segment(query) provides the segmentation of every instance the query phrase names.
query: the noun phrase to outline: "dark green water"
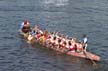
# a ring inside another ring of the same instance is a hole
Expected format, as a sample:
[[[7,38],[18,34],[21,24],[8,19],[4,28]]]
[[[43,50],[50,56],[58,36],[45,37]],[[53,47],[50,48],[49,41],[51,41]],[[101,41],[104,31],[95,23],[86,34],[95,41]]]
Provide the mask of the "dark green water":
[[[0,0],[0,71],[107,71],[108,67],[108,31],[107,33],[108,27],[108,0]],[[98,55],[101,57],[101,61],[97,62],[98,68],[96,68],[92,65],[91,61],[89,61],[85,59],[80,58],[72,57],[62,54],[56,52],[48,49],[40,48],[43,46],[35,46],[35,47],[28,44],[23,40],[19,37],[18,33],[19,25],[24,19],[28,20],[32,26],[36,24],[37,25],[44,29],[46,29],[50,31],[57,31],[60,33],[71,36],[72,37],[77,37],[78,39],[82,39],[82,34],[87,34],[89,39],[88,44],[88,49],[89,51]]]

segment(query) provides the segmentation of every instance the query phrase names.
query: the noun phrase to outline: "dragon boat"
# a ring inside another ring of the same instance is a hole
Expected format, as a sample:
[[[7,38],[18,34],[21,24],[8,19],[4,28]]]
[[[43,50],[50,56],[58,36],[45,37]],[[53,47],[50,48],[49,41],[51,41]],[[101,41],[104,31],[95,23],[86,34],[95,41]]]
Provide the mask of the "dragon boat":
[[[35,44],[36,43],[37,45],[37,43],[41,45],[43,45],[47,48],[51,49],[55,51],[59,51],[58,52],[67,54],[67,55],[79,57],[89,59],[95,61],[99,61],[100,59],[100,57],[98,55],[91,53],[87,51],[78,52],[72,51],[67,51],[67,49],[63,48],[57,48],[57,46],[56,45],[52,47],[52,46],[45,44],[47,43],[47,39],[46,41],[47,37],[45,40],[44,38],[44,42],[41,42],[38,38],[34,37],[38,35],[33,36],[28,33],[25,33],[20,30],[22,29],[19,29],[19,34],[25,39],[26,39],[27,42]],[[44,32],[46,30],[41,30],[41,32]],[[52,44],[51,42],[50,44]],[[47,36],[48,36],[48,35],[47,34]],[[32,39],[32,40],[31,41],[31,39]]]

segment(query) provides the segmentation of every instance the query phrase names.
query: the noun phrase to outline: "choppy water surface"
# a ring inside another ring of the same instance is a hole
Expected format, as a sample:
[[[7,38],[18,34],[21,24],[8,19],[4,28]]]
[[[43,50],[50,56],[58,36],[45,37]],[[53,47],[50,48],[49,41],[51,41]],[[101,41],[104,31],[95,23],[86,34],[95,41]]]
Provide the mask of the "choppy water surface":
[[[108,31],[107,33],[108,27],[108,0],[0,0],[0,71],[107,71],[108,67],[108,40]],[[17,30],[18,30],[19,26],[23,19],[27,19],[33,27],[34,24],[38,25],[44,29],[46,29],[50,31],[57,31],[60,33],[74,37],[77,37],[78,39],[82,39],[82,34],[87,34],[89,38],[89,40],[88,45],[89,43],[88,50],[91,52],[96,54],[100,56],[102,60],[98,62],[97,61],[98,68],[95,68],[90,61],[80,58],[72,57],[62,54],[56,52],[48,49],[42,48],[41,47],[43,46],[35,45],[37,46],[32,46],[28,44],[23,40],[19,37]]]

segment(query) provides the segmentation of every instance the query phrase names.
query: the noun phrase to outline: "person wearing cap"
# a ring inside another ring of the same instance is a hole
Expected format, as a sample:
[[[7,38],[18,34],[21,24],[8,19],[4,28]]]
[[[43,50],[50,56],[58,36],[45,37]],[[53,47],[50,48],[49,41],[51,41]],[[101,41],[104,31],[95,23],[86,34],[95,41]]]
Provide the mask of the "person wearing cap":
[[[30,30],[30,26],[28,21],[26,20],[24,20],[21,24],[20,28],[23,33],[28,33]]]

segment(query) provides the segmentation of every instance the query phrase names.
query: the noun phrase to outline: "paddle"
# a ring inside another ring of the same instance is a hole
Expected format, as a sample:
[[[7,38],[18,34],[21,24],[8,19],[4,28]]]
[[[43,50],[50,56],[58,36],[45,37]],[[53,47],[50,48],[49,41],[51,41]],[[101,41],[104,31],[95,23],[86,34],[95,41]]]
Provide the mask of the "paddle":
[[[84,55],[88,58],[90,59],[93,64],[93,66],[96,66],[97,68],[97,65],[95,61],[94,61],[90,58],[89,57],[86,52],[86,51],[83,50]]]

